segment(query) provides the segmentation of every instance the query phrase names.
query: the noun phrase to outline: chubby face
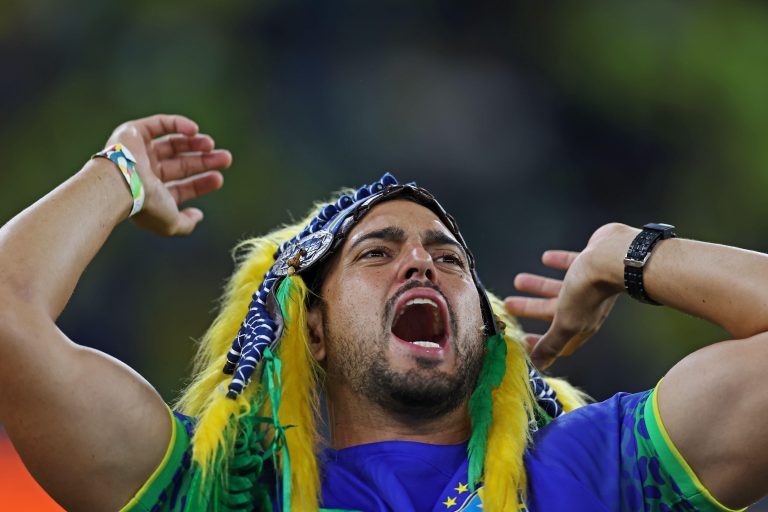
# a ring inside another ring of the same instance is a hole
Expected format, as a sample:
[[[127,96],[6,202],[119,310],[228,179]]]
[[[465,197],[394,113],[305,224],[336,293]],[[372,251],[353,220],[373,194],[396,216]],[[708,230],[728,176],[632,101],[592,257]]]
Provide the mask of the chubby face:
[[[313,333],[315,356],[324,362],[330,386],[348,386],[358,394],[391,411],[404,414],[417,413],[422,417],[432,417],[452,411],[466,399],[475,382],[482,358],[483,323],[478,292],[472,278],[466,255],[447,227],[429,209],[408,200],[394,200],[377,205],[353,228],[342,248],[330,263],[321,290],[320,307],[310,313],[310,328]]]

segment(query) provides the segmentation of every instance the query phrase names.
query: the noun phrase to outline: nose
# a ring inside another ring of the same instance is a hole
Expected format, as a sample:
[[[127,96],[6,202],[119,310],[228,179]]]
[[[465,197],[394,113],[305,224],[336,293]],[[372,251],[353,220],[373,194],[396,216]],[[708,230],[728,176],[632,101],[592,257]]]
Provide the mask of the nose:
[[[436,275],[434,264],[431,254],[422,245],[418,244],[406,248],[402,262],[398,272],[399,279],[404,282],[412,279],[429,281],[434,283]]]

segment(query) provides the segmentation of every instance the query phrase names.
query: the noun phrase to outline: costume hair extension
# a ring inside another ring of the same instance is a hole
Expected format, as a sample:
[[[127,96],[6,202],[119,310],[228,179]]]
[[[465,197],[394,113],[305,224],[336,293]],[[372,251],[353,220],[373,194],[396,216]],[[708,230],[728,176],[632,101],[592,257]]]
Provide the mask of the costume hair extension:
[[[562,378],[550,377],[545,377],[545,380],[556,393],[564,411],[567,412],[574,410],[592,401],[591,397]]]
[[[254,283],[261,279],[272,263],[271,253],[276,249],[276,245],[262,240],[252,241],[251,257],[244,261],[240,268],[236,271],[226,289],[221,311],[199,344],[193,380],[179,399],[177,407],[180,412],[198,418],[193,441],[193,457],[205,476],[220,450],[228,453],[240,417],[250,412],[250,400],[253,396],[257,383],[241,398],[233,400],[226,398],[226,387],[230,377],[222,372],[225,357],[245,315],[253,293]]]
[[[193,441],[193,457],[205,474],[208,470],[209,464],[216,459],[216,454],[224,445],[224,431],[236,426],[237,420],[249,411],[251,401],[259,384],[255,382],[246,388],[244,399],[232,400],[226,398],[226,387],[231,377],[222,372],[227,353],[247,312],[252,295],[265,274],[274,263],[274,253],[281,242],[295,235],[301,228],[300,223],[276,231],[264,237],[249,239],[238,244],[233,251],[238,266],[226,285],[220,301],[219,313],[199,343],[194,361],[192,379],[175,404],[175,408],[184,414],[198,418]]]
[[[205,412],[215,399],[214,395],[220,388],[225,389],[231,377],[221,372],[226,356],[246,314],[253,294],[274,262],[274,254],[280,244],[298,234],[308,222],[314,218],[324,202],[317,202],[305,218],[293,224],[284,226],[264,236],[247,239],[237,244],[232,252],[237,267],[225,286],[224,291],[219,301],[219,313],[198,344],[197,352],[194,358],[192,376],[191,380],[175,404],[175,408],[185,414],[199,418],[197,430],[205,426]],[[209,447],[197,448],[199,457],[194,458],[198,462],[210,458]],[[352,189],[342,189],[341,193],[347,193]],[[202,457],[203,452],[209,454]]]
[[[517,510],[519,491],[524,499],[527,487],[527,476],[524,466],[523,455],[531,440],[529,423],[533,415],[535,401],[529,384],[527,364],[529,360],[526,344],[523,340],[523,331],[515,318],[507,312],[503,302],[496,296],[488,292],[494,314],[506,324],[505,339],[507,343],[506,374],[500,386],[492,392],[493,408],[493,422],[490,430],[485,461],[485,482],[483,492],[484,509],[493,510]],[[562,379],[546,378],[547,382],[552,383],[567,412],[586,404],[586,395]]]
[[[527,481],[523,460],[523,455],[530,441],[529,422],[533,414],[534,400],[528,380],[527,359],[526,350],[522,342],[522,333],[513,317],[506,312],[500,300],[489,293],[493,311],[506,325],[504,336],[507,347],[505,376],[500,386],[492,391],[493,419],[490,429],[485,460],[485,470],[483,494],[484,508],[490,510],[516,510],[518,506],[518,491],[525,492]]]
[[[291,459],[292,509],[300,511],[317,511],[320,488],[320,480],[316,454],[317,436],[316,420],[319,416],[318,380],[321,370],[311,353],[309,346],[309,335],[306,319],[307,310],[306,303],[308,289],[303,279],[296,274],[290,278],[292,283],[290,296],[286,302],[285,331],[277,348],[277,353],[283,362],[282,395],[279,417],[281,425],[292,426],[285,431]],[[278,460],[281,470],[283,464],[282,451],[278,451]],[[269,405],[265,403],[263,416],[268,415]]]

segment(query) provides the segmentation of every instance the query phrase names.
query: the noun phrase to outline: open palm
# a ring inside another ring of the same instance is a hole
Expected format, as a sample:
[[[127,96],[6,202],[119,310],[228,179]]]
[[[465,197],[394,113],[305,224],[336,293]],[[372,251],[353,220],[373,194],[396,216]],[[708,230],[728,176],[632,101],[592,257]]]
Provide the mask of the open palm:
[[[199,133],[198,125],[190,119],[179,115],[158,114],[153,116],[127,122],[117,127],[109,139],[108,145],[120,143],[126,146],[136,159],[136,169],[144,185],[145,191],[144,207],[134,218],[137,224],[163,235],[181,235],[190,233],[204,216],[198,208],[179,208],[180,204],[221,188],[224,180],[220,170],[229,167],[233,159],[228,150],[216,150],[214,142],[210,136]]]

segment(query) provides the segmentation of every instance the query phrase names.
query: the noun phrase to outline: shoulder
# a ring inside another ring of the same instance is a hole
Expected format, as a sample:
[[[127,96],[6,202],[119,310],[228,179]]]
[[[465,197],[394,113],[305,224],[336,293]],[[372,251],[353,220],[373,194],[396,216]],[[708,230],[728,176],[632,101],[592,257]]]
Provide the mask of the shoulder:
[[[169,410],[173,420],[171,440],[162,461],[149,478],[128,503],[119,512],[169,511],[182,510],[183,504],[186,500],[184,494],[189,485],[192,463],[191,442],[196,422],[194,418]],[[177,492],[167,492],[174,489]]]
[[[713,497],[701,483],[671,442],[658,414],[655,389],[635,394],[620,393],[603,402],[592,404],[566,414],[554,421],[534,436],[534,443],[526,459],[527,468],[532,481],[546,481],[553,476],[596,498],[610,510],[630,511],[643,509],[658,510],[672,510],[730,511]]]
[[[639,449],[643,436],[647,437],[643,417],[645,404],[651,395],[651,390],[636,394],[620,393],[602,402],[590,404],[565,414],[534,434],[533,444],[526,456],[526,465],[530,476],[536,481],[536,475],[556,475],[588,489],[605,503],[615,503],[623,482],[629,473],[634,473]]]
[[[651,395],[652,389],[638,393],[619,393],[604,401],[587,405],[561,416],[534,434],[532,452],[553,455],[564,450],[592,449],[618,443],[623,434],[632,433],[639,429],[642,433],[644,429],[643,417],[645,405]]]

